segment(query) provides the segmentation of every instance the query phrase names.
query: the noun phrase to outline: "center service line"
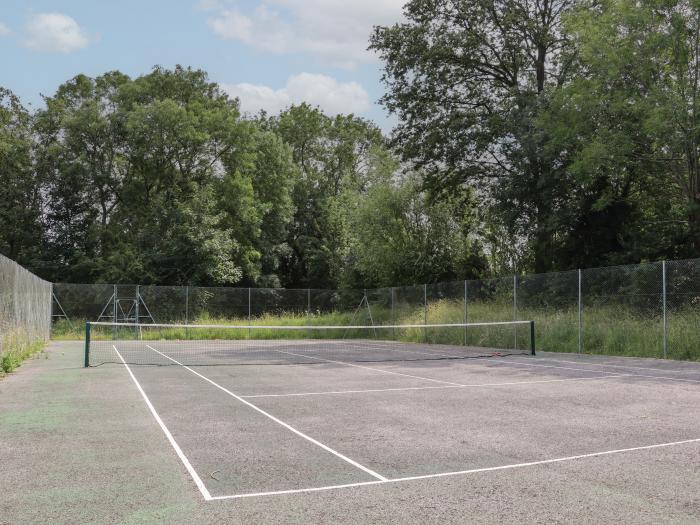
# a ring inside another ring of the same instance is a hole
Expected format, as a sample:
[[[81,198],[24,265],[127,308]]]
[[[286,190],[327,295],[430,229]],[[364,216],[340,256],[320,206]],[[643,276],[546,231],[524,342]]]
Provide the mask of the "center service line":
[[[119,358],[122,362],[131,377],[146,403],[151,413],[161,428],[173,448],[200,491],[205,500],[211,500],[212,496],[197,473],[194,469],[189,461],[162,420],[136,378],[128,365],[116,347],[112,345]]]
[[[287,423],[279,419],[217,383],[187,366],[159,351],[150,345],[145,345],[150,349],[201,378],[229,395],[239,401],[284,427],[297,435],[314,444],[370,475],[380,481],[389,481],[387,478],[364,466],[335,450],[296,429]]]

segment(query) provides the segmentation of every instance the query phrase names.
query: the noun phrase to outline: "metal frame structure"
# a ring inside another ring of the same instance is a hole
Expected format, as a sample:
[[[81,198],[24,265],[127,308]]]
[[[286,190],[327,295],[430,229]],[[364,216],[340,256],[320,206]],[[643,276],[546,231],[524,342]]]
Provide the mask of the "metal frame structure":
[[[131,323],[135,324],[154,323],[156,322],[154,318],[140,293],[140,285],[135,285],[135,293],[133,297],[119,297],[118,285],[114,285],[114,291],[102,310],[97,320],[98,322],[107,321],[118,323]]]

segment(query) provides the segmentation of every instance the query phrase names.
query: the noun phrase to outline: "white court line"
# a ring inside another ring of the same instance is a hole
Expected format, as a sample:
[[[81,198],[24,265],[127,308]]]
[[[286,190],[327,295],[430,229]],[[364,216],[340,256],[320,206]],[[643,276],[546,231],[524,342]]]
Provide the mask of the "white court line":
[[[247,493],[212,497],[212,500],[238,499],[243,498],[301,493],[322,491],[361,486],[386,484],[436,478],[448,477],[521,468],[565,462],[589,458],[646,450],[676,446],[694,443],[700,443],[700,438],[643,446],[597,452],[542,460],[513,464],[457,471],[406,477],[389,479],[378,481],[363,482],[340,485],[335,485],[297,489],[251,493]]]
[[[387,478],[364,466],[335,450],[296,429],[287,423],[279,419],[217,383],[187,366],[159,351],[152,346],[147,344],[146,346],[157,353],[184,368],[239,401],[284,427],[299,436],[323,449],[381,481],[386,481]]]
[[[417,379],[461,387],[465,386],[465,385],[458,383],[413,375],[392,371],[376,368],[338,360],[332,360],[303,354],[299,354],[292,352],[276,349],[275,352],[311,359],[325,362],[341,364],[348,366],[365,369],[376,371],[383,373],[397,375]]]
[[[513,355],[511,360],[500,362],[497,360],[489,361],[488,364],[500,365],[504,366],[517,365],[561,369],[566,370],[592,372],[594,373],[598,371],[584,368],[566,367],[562,366],[539,364],[540,363],[525,362],[533,359],[538,360],[547,360],[557,362],[572,362],[545,357],[531,357],[523,356],[524,360],[517,360],[518,355]],[[628,373],[623,375],[631,377],[635,377],[659,379],[682,382],[700,383],[700,380],[679,378],[675,377]],[[460,356],[448,354],[431,352],[427,350],[422,351],[427,355],[433,355],[447,357],[459,358]],[[588,363],[575,362],[581,366],[588,366]],[[596,366],[616,366],[614,365],[604,365],[600,364]],[[421,352],[417,350],[412,352]],[[630,369],[635,367],[626,367]]]
[[[212,496],[197,473],[194,469],[189,461],[162,420],[136,378],[128,365],[116,347],[112,345],[115,351],[131,377],[153,416],[161,428],[173,448],[200,491],[205,500],[211,500]]]
[[[628,365],[621,365],[609,363],[590,363],[582,361],[569,360],[546,357],[539,357],[538,360],[546,360],[560,363],[575,364],[586,366],[594,366],[619,368],[641,370],[647,370],[659,372],[674,373],[679,373],[684,374],[691,373],[700,374],[700,368],[693,370],[662,369],[650,367],[644,367]]]
[[[514,361],[512,360],[507,363],[494,362],[491,364],[500,365],[518,365],[534,367],[550,368],[579,371],[596,372],[595,370],[581,368],[565,367],[553,365],[548,365],[536,363],[532,363],[521,361]],[[629,373],[624,375],[628,377],[634,377],[658,379],[662,379],[672,381],[696,383],[700,383],[700,380],[678,378],[674,377],[661,376],[641,374]]]
[[[255,398],[288,397],[326,395],[367,393],[404,391],[425,390],[467,388],[510,386],[549,383],[574,381],[597,380],[612,378],[624,377],[628,374],[610,374],[602,376],[575,378],[570,378],[546,380],[524,381],[495,383],[469,384],[416,387],[403,387],[380,389],[352,390],[334,391],[308,392],[297,393],[267,394],[241,395],[241,397],[247,399]],[[591,371],[594,373],[607,373],[605,372]]]

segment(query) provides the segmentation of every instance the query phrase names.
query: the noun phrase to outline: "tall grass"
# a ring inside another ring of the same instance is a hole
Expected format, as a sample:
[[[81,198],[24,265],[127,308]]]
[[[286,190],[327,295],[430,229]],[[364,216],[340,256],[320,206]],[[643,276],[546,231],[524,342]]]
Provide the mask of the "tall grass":
[[[350,331],[258,330],[249,331],[241,329],[235,333],[227,329],[190,329],[146,330],[139,336],[144,338],[225,339],[234,336],[240,338],[361,337],[376,337],[417,343],[426,341],[450,344],[466,344],[476,346],[513,347],[525,348],[529,343],[528,326],[522,325],[515,328],[470,328],[465,332],[462,328],[448,329],[387,329]],[[606,306],[585,308],[582,319],[581,348],[583,353],[662,358],[663,344],[663,327],[661,317],[620,306]],[[537,348],[545,351],[574,353],[579,351],[578,311],[574,309],[531,309],[518,309],[518,320],[535,320]],[[464,321],[464,305],[460,300],[444,300],[431,301],[426,311],[422,306],[397,305],[393,312],[386,308],[372,308],[372,318],[375,324],[423,324],[427,318],[429,324],[460,323]],[[364,311],[353,318],[352,311],[310,314],[268,314],[249,320],[245,318],[214,318],[204,314],[191,324],[230,325],[271,325],[296,326],[369,324],[368,314]],[[668,320],[668,358],[700,361],[700,315],[694,310],[670,312]],[[484,302],[469,303],[467,315],[468,322],[497,321],[513,320],[512,303]],[[57,339],[82,339],[84,335],[84,320],[69,322],[62,320],[54,324],[52,338]],[[110,338],[115,334],[110,331],[93,330],[95,339]]]
[[[44,348],[46,342],[32,337],[20,330],[15,330],[8,333],[2,334],[0,342],[0,377],[13,371],[25,360],[39,352]]]

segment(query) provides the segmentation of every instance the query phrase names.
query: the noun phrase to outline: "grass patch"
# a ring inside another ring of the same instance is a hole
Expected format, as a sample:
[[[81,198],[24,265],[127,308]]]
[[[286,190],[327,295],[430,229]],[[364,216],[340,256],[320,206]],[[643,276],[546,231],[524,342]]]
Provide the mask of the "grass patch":
[[[22,362],[44,349],[46,342],[42,340],[37,340],[21,333],[11,333],[4,336],[0,346],[2,350],[0,354],[0,377],[10,373],[20,366]]]

